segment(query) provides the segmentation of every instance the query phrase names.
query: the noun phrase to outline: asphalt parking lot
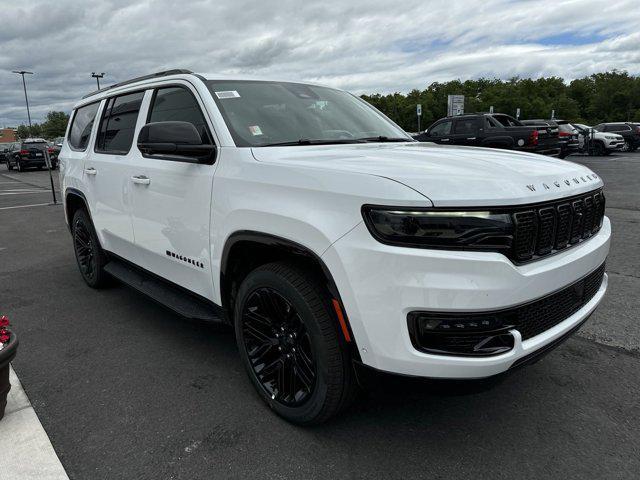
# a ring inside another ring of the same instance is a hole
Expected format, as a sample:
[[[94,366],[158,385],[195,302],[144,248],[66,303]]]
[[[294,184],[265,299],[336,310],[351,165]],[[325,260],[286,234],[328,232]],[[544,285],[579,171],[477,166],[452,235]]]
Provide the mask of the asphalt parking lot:
[[[581,331],[541,361],[510,376],[491,389],[440,388],[397,382],[380,382],[347,413],[328,424],[307,429],[291,426],[268,411],[257,397],[240,364],[232,334],[183,320],[123,285],[99,292],[86,287],[78,273],[61,206],[51,206],[48,172],[10,172],[0,165],[0,313],[9,315],[22,344],[13,366],[71,479],[314,478],[541,478],[636,479],[640,470],[640,322],[640,151],[603,157],[569,157],[592,168],[606,182],[607,214],[613,222],[614,234],[607,268],[611,284],[604,302]]]

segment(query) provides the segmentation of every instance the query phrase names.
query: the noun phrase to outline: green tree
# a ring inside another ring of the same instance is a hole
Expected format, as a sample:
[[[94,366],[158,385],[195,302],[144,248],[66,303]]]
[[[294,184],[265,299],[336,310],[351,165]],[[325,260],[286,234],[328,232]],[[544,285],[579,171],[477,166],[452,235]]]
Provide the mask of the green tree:
[[[389,95],[373,94],[361,97],[383,112],[407,131],[415,131],[417,127],[416,104],[421,103],[423,112],[421,125],[424,129],[447,113],[447,95],[452,94],[465,94],[465,112],[488,111],[492,105],[495,111],[515,115],[517,107],[521,109],[521,119],[550,118],[553,109],[557,118],[594,124],[605,121],[640,121],[640,77],[613,70],[574,80],[569,83],[558,77],[531,79],[512,78],[508,80],[482,78],[464,81],[432,82],[423,90],[413,90],[405,95],[397,92]]]
[[[47,115],[45,122],[42,125],[42,133],[45,138],[52,139],[56,137],[64,136],[69,119],[69,115],[63,112],[57,111],[50,111]]]
[[[17,129],[17,137],[21,139],[24,139],[29,137],[30,135],[29,131],[29,127],[25,125],[20,125]]]

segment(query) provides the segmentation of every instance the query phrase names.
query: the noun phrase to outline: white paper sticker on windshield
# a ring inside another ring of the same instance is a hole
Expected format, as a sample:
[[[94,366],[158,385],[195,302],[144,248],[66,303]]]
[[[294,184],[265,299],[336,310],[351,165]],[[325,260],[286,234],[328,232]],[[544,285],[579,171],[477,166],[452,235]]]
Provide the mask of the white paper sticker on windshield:
[[[262,134],[261,128],[258,126],[249,126],[249,129],[252,135],[257,136]]]
[[[221,99],[236,98],[240,98],[239,92],[235,91],[216,91],[215,93],[218,98]]]

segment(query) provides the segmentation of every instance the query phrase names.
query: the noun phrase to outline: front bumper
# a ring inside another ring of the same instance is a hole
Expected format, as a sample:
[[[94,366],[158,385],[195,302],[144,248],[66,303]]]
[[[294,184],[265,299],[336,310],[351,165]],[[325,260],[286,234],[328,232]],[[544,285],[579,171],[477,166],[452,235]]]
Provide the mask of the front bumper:
[[[501,254],[485,252],[460,252],[411,248],[383,245],[372,238],[365,225],[361,224],[331,246],[322,256],[332,273],[343,302],[363,363],[375,369],[399,374],[437,378],[484,378],[502,373],[524,358],[560,338],[583,321],[593,312],[605,293],[608,282],[606,274],[596,295],[580,309],[556,325],[525,341],[517,330],[511,330],[515,340],[513,350],[495,356],[471,357],[430,354],[419,351],[412,344],[407,323],[407,314],[412,311],[459,312],[486,312],[520,305],[545,296],[581,279],[604,263],[609,250],[611,226],[606,216],[600,231],[582,244],[538,261],[516,266]]]
[[[606,149],[611,150],[620,150],[623,148],[624,144],[624,140],[620,139],[622,140],[607,140],[606,143]]]

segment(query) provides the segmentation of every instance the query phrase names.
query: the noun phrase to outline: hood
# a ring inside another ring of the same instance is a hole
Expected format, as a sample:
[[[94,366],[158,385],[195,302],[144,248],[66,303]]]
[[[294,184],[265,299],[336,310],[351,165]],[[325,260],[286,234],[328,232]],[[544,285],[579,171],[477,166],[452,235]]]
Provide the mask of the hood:
[[[473,147],[442,146],[429,143],[378,143],[338,145],[271,147],[252,148],[256,161],[325,170],[336,173],[349,172],[379,176],[401,183],[427,197],[436,206],[490,206],[535,203],[580,194],[602,186],[600,178],[589,169],[579,164],[545,156],[514,151]]]

